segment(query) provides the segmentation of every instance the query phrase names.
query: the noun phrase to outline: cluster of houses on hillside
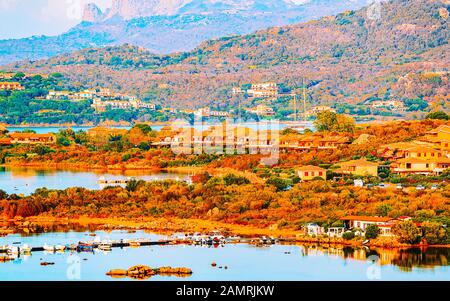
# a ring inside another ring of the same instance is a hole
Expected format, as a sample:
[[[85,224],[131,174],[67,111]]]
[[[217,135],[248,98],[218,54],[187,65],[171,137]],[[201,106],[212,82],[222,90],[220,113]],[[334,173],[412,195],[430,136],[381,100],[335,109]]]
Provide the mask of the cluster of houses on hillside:
[[[264,83],[256,83],[252,84],[250,89],[246,90],[245,90],[240,87],[234,87],[232,90],[232,94],[235,95],[241,95],[246,94],[250,97],[263,98],[275,98],[279,96],[279,89],[277,83],[271,82],[268,82]]]
[[[211,117],[226,118],[231,117],[231,114],[228,112],[218,111],[212,110],[208,107],[203,107],[205,108],[201,108],[193,112],[196,117],[201,117],[199,118],[208,117],[206,118]]]
[[[52,134],[43,134],[29,133],[15,132],[7,135],[6,137],[0,138],[0,145],[23,144],[55,144],[57,140],[56,135]]]
[[[156,106],[153,104],[144,102],[140,100],[135,96],[119,93],[112,92],[110,89],[102,88],[97,89],[89,89],[77,92],[67,91],[50,91],[46,97],[49,100],[64,100],[77,101],[89,99],[93,100],[92,107],[97,111],[104,111],[109,108],[112,109],[129,109],[133,108],[138,109],[144,108],[146,109],[155,110]]]
[[[280,142],[280,149],[293,150],[299,150],[324,149],[336,149],[341,146],[345,145],[350,144],[350,138],[336,134],[332,134],[314,133],[316,134],[297,136],[287,136],[281,137]]]
[[[412,174],[433,175],[440,175],[445,171],[450,169],[450,125],[443,125],[431,131],[424,136],[414,141],[395,143],[381,146],[378,150],[378,157],[391,164],[385,165],[376,162],[372,162],[365,159],[352,160],[347,162],[339,162],[331,167],[331,171],[336,174],[357,176],[364,177],[368,176],[377,177],[381,168],[389,168],[391,172],[404,176]],[[334,136],[323,137],[319,134],[305,135],[301,138],[295,137],[283,137],[279,148],[286,148],[290,150],[329,149],[336,149],[350,143],[346,137]],[[312,180],[316,178],[321,178],[326,179],[327,170],[317,166],[303,166],[298,169],[298,174],[302,181]]]
[[[394,100],[382,100],[384,101],[379,100],[381,101],[374,101],[370,104],[371,108],[376,109],[382,109],[382,108],[395,112],[405,112],[406,110],[406,108],[403,102]]]
[[[274,109],[266,105],[262,105],[262,104],[252,108],[247,109],[245,110],[251,114],[254,114],[259,116],[262,117],[269,117],[275,115]]]
[[[354,231],[358,234],[362,236],[366,230],[369,225],[374,225],[378,226],[379,230],[379,236],[386,237],[390,237],[394,236],[392,229],[397,223],[411,220],[411,217],[407,216],[401,216],[397,218],[373,216],[345,216],[339,219],[345,225],[342,227],[331,227],[325,230],[325,228],[318,225],[314,223],[307,224],[304,228],[305,234],[311,236],[321,236],[326,235],[330,237],[342,237],[343,234],[348,231]],[[414,224],[419,227],[422,225],[419,223]]]
[[[208,107],[204,107],[199,109],[195,111],[189,110],[185,110],[182,112],[187,113],[193,113],[196,117],[207,118],[211,117],[220,118],[228,118],[232,117],[232,113],[224,111],[220,111],[214,110]],[[266,105],[261,104],[253,108],[249,108],[245,109],[248,113],[257,115],[260,117],[269,117],[275,115],[274,109]]]
[[[430,131],[424,136],[410,142],[395,143],[381,146],[378,150],[378,156],[386,160],[392,161],[392,171],[402,175],[413,174],[434,175],[438,175],[450,168],[450,126],[446,125],[442,125],[436,129]]]
[[[169,128],[163,128],[158,139],[153,144],[154,147],[185,147],[195,149],[200,147],[205,148],[213,147],[219,151],[224,151],[231,147],[238,150],[247,150],[253,153],[251,150],[257,151],[261,149],[269,150],[277,147],[277,137],[271,130],[262,130],[258,131],[245,127],[232,127],[226,128],[222,126],[212,126],[205,130],[198,130],[194,128],[181,128],[177,129]]]
[[[15,91],[17,91],[24,90],[24,87],[18,82],[0,82],[0,90]]]

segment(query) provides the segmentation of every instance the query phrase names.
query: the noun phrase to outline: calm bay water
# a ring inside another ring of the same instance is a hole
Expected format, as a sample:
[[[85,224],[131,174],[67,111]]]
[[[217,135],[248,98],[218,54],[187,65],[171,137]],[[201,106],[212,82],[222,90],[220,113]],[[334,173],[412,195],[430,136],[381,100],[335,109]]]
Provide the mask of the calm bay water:
[[[108,253],[97,251],[93,253],[70,253],[52,254],[40,252],[5,263],[0,263],[0,280],[56,280],[60,281],[73,280],[70,277],[75,269],[80,271],[80,281],[97,280],[101,281],[116,280],[132,280],[127,278],[113,279],[105,275],[107,271],[118,268],[127,269],[132,266],[142,264],[154,267],[166,266],[191,268],[194,273],[188,278],[155,276],[148,280],[210,280],[214,281],[239,280],[292,280],[296,281],[329,280],[344,280],[369,281],[368,275],[379,275],[380,280],[450,280],[450,249],[429,248],[425,250],[388,250],[382,251],[336,247],[297,245],[275,245],[268,247],[257,247],[246,244],[228,244],[220,247],[180,246],[162,246],[115,249]],[[11,235],[0,239],[0,245],[17,242],[26,243],[32,246],[47,244],[65,244],[92,239],[87,232],[69,232],[67,233],[47,233],[34,236],[22,237],[18,235]],[[134,238],[163,239],[167,237],[141,232],[130,234],[125,231],[101,232],[95,233],[103,239],[127,239]],[[215,262],[220,266],[227,266],[228,269],[212,268],[211,262]],[[54,262],[53,266],[40,266],[41,261]],[[371,260],[373,255],[377,255],[380,260],[375,263]]]
[[[190,177],[186,174],[168,173],[154,173],[143,171],[128,171],[124,173],[120,172],[115,173],[109,172],[106,173],[98,171],[76,171],[27,168],[18,168],[0,167],[0,189],[5,191],[9,194],[21,194],[28,195],[33,193],[39,188],[57,189],[61,190],[72,187],[81,187],[93,190],[98,190],[102,188],[98,182],[102,176],[107,180],[115,180],[126,179],[130,177],[147,181],[151,181],[171,179],[181,181],[189,181]]]

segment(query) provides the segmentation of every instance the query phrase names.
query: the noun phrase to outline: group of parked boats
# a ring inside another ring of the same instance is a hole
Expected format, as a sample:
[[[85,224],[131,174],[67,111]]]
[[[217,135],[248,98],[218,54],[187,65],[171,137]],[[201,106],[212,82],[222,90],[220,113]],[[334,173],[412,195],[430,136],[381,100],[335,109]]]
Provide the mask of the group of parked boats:
[[[107,252],[112,250],[114,245],[118,246],[122,246],[137,247],[141,246],[142,241],[138,240],[119,240],[121,241],[106,240],[102,241],[98,240],[97,241],[85,242],[80,242],[76,244],[64,245],[60,244],[54,245],[45,244],[41,247],[36,247],[32,248],[27,244],[23,244],[17,243],[10,245],[0,246],[0,253],[5,253],[9,256],[14,257],[21,255],[31,255],[32,252],[36,251],[40,251],[52,253],[58,253],[67,251],[74,252],[92,252],[96,249]]]
[[[220,232],[216,231],[207,234],[195,233],[187,236],[184,238],[191,242],[195,245],[219,245],[229,243],[244,243],[244,242],[257,244],[270,245],[274,244],[278,241],[272,237],[263,236],[259,238],[253,239],[248,239],[242,238],[238,236],[223,236]]]
[[[46,244],[41,247],[30,247],[29,245],[18,242],[11,245],[4,246],[0,246],[0,253],[6,253],[11,259],[22,255],[31,255],[32,252],[62,253],[67,251],[72,252],[93,252],[96,250],[107,252],[111,251],[113,247],[138,247],[152,244],[153,243],[146,240],[132,239],[134,240],[101,240],[98,236],[95,240],[87,242],[80,242],[76,244],[65,245],[61,244],[53,245]],[[216,246],[223,245],[227,243],[250,243],[256,245],[269,245],[274,244],[277,242],[275,238],[263,236],[263,237],[255,239],[244,239],[238,236],[225,236],[218,231],[214,231],[206,234],[199,233],[187,234],[172,240],[160,242],[162,243],[184,243],[196,245],[211,246]]]

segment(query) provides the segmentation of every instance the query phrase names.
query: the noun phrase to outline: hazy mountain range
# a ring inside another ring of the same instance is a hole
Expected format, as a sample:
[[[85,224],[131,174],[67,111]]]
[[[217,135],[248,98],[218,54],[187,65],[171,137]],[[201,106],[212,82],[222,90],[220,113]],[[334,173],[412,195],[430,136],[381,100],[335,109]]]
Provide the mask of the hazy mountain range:
[[[0,40],[0,64],[26,59],[35,60],[90,47],[101,47],[109,45],[120,45],[126,43],[144,47],[152,52],[161,54],[191,50],[205,40],[235,34],[245,34],[273,26],[281,26],[319,18],[328,15],[332,15],[346,10],[360,8],[369,0],[212,0],[113,0],[111,8],[103,12],[94,4],[86,5],[82,22],[67,32],[57,36],[38,36],[22,39]]]

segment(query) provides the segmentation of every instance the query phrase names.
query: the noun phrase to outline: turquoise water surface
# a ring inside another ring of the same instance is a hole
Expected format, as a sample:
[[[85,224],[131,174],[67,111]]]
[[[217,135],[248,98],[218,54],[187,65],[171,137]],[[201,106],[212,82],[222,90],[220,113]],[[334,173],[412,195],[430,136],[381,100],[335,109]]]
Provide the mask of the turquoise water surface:
[[[0,167],[0,189],[5,191],[9,194],[19,194],[30,195],[39,188],[44,188],[61,190],[72,187],[80,187],[92,190],[98,190],[103,188],[98,182],[101,177],[110,180],[126,179],[130,177],[147,181],[157,181],[170,179],[180,181],[190,181],[190,175],[173,173],[153,173],[149,171],[128,171],[125,173],[119,172],[115,173],[111,172],[91,171],[79,171],[59,170],[28,168],[18,168]]]
[[[107,253],[100,251],[89,253],[66,252],[57,254],[36,252],[29,256],[18,258],[11,262],[0,263],[0,280],[45,280],[70,281],[74,280],[123,281],[137,281],[128,278],[112,279],[104,274],[112,269],[127,269],[135,265],[144,264],[155,268],[164,266],[187,267],[193,269],[193,276],[186,278],[156,276],[147,280],[191,280],[195,281],[212,280],[281,280],[307,281],[338,280],[372,281],[383,280],[450,280],[450,269],[448,263],[450,253],[448,249],[433,248],[425,250],[388,250],[384,251],[333,247],[298,245],[275,245],[267,247],[257,247],[246,244],[227,244],[223,246],[211,247],[176,245],[115,249]],[[32,246],[41,246],[45,244],[66,244],[93,239],[88,232],[69,232],[65,233],[46,233],[34,236],[23,237],[19,235],[11,235],[0,239],[0,245],[15,243],[26,243]],[[128,239],[143,238],[155,240],[168,238],[165,236],[145,233],[141,231],[131,234],[125,231],[102,232],[98,231],[96,236],[102,239]],[[40,266],[41,261],[56,263],[50,266]],[[211,262],[216,262],[218,267],[212,267]]]

